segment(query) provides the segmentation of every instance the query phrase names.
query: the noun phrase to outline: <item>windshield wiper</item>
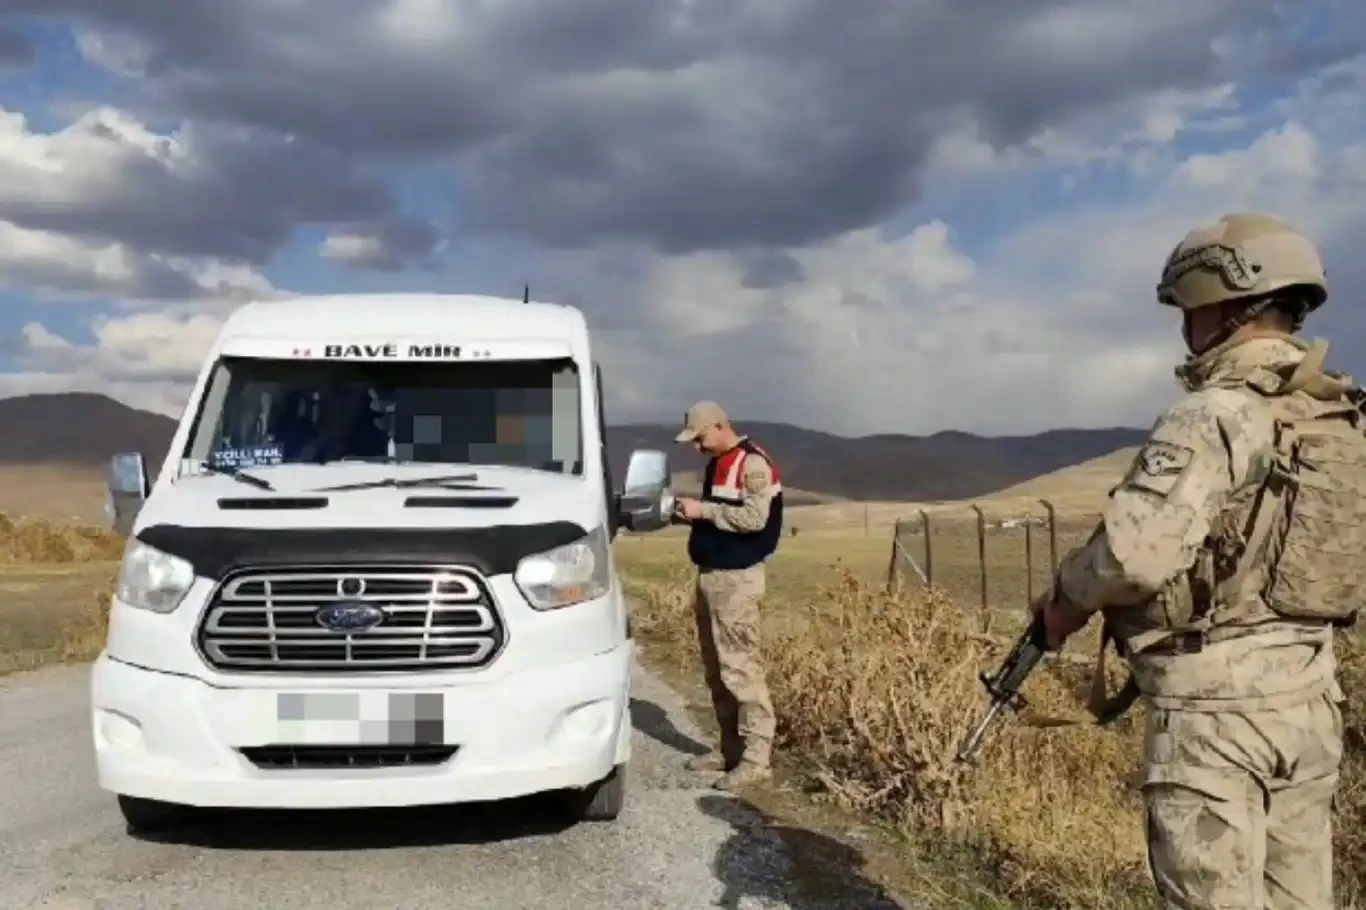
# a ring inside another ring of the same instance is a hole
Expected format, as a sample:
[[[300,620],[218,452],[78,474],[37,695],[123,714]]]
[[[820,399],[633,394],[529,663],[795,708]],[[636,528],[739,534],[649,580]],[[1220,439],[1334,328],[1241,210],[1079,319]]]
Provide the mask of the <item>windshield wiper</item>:
[[[501,487],[474,484],[478,479],[477,474],[460,474],[443,476],[402,479],[389,477],[382,480],[320,488],[313,492],[338,492],[386,488],[405,489],[412,488],[433,487],[451,490],[472,491],[486,491],[501,490]]]
[[[237,468],[221,467],[204,462],[200,467],[207,473],[231,477],[235,480],[274,493],[275,489],[269,481],[251,474],[246,473]]]

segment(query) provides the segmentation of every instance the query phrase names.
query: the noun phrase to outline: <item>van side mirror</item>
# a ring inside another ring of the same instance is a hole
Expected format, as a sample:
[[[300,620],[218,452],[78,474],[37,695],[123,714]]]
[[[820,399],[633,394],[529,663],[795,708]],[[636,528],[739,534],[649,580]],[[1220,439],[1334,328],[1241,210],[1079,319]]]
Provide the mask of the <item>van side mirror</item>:
[[[143,455],[139,452],[115,454],[110,460],[108,475],[108,512],[114,530],[125,536],[131,533],[133,523],[150,493],[150,484]]]
[[[618,509],[622,526],[634,532],[649,532],[668,527],[672,522],[674,498],[669,488],[670,473],[667,453],[657,450],[634,450],[631,454],[622,491],[618,498]]]

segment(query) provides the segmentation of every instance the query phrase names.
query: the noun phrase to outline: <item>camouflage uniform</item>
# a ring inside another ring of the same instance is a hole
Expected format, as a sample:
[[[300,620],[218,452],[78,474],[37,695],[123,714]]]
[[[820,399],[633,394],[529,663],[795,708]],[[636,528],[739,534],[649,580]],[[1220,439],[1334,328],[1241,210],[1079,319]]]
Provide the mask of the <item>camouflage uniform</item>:
[[[766,768],[770,762],[775,719],[761,653],[760,603],[767,583],[764,562],[741,570],[700,570],[693,599],[705,679],[711,694],[721,734],[721,752],[728,768],[743,759]],[[763,458],[748,458],[745,464],[743,505],[727,506],[703,502],[703,517],[724,531],[753,532],[765,526],[774,487],[771,467]]]
[[[1163,908],[1239,910],[1329,910],[1333,907],[1331,811],[1342,752],[1342,693],[1336,681],[1332,624],[1272,610],[1267,598],[1270,549],[1227,550],[1243,568],[1238,579],[1217,554],[1244,529],[1254,497],[1277,461],[1277,422],[1294,394],[1278,400],[1255,391],[1279,389],[1306,357],[1308,346],[1293,335],[1260,331],[1237,335],[1191,359],[1177,372],[1188,394],[1161,417],[1110,499],[1093,538],[1063,561],[1055,584],[1056,609],[1077,617],[1103,611],[1107,630],[1125,654],[1147,710],[1142,776],[1150,870]],[[1268,274],[1286,265],[1286,246],[1257,246],[1258,231],[1280,244],[1291,229],[1266,216],[1235,216],[1220,223],[1230,234],[1214,240],[1260,264],[1249,273]],[[1174,252],[1170,263],[1211,236],[1207,228]],[[1199,623],[1199,604],[1216,604]],[[1203,304],[1167,298],[1187,310]],[[1237,297],[1226,290],[1214,300]]]
[[[763,667],[759,605],[765,593],[765,564],[781,533],[782,509],[781,476],[766,451],[742,436],[734,447],[712,458],[705,473],[700,518],[694,525],[688,551],[699,568],[693,602],[701,657],[720,732],[720,751],[690,760],[690,769],[726,772],[715,784],[722,789],[768,777],[776,722]],[[696,442],[711,429],[729,425],[724,411],[713,402],[700,402],[688,411],[677,442]]]

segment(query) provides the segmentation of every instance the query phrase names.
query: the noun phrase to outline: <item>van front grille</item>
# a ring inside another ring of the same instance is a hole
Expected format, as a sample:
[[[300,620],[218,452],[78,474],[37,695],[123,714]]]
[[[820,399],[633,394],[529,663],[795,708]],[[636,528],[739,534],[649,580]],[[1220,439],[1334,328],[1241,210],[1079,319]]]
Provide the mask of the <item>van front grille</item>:
[[[242,570],[228,577],[213,594],[198,631],[198,644],[206,661],[216,669],[239,672],[356,672],[476,669],[489,665],[501,650],[506,632],[488,587],[479,573],[464,567],[363,566],[258,570]]]

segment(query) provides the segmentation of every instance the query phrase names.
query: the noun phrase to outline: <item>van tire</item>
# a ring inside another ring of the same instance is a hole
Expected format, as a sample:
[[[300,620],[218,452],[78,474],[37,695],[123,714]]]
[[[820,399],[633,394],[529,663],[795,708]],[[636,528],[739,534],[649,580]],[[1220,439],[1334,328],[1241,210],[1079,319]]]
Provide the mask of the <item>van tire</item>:
[[[195,813],[194,807],[119,794],[117,798],[119,808],[131,833],[158,833],[191,822]]]
[[[614,767],[605,778],[585,788],[572,790],[565,794],[563,808],[572,821],[606,822],[615,820],[624,809],[627,786],[627,765],[623,763]]]

